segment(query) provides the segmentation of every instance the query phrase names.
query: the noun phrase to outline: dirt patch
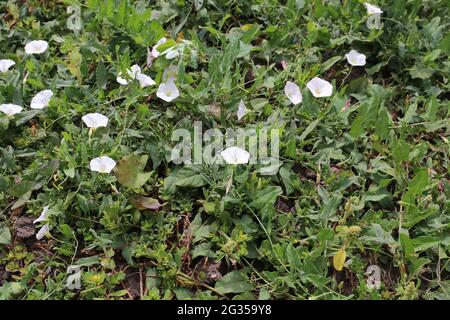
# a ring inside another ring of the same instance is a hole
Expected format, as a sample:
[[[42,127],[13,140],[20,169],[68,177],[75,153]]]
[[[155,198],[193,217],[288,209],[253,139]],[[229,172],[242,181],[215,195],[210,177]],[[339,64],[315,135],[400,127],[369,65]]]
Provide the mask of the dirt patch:
[[[35,227],[33,223],[34,219],[30,217],[23,216],[16,219],[14,224],[14,228],[13,228],[15,235],[16,239],[20,241],[26,240],[34,236],[35,234]]]
[[[222,278],[221,266],[221,262],[216,262],[212,260],[205,257],[196,264],[194,270],[194,277],[200,281],[209,284],[214,284],[218,280]]]
[[[141,280],[140,273],[138,269],[131,268],[127,268],[125,272],[126,274],[125,280],[123,281],[123,285],[124,287],[128,292],[130,298],[132,299],[136,299],[140,297],[141,295]]]

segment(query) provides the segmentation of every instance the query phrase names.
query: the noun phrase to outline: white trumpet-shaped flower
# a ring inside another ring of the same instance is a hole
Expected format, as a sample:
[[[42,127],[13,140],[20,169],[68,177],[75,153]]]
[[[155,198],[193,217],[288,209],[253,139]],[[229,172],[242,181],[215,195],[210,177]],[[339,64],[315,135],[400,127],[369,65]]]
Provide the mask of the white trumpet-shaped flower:
[[[299,86],[296,84],[290,81],[287,81],[285,86],[284,88],[284,92],[285,94],[294,105],[296,105],[302,102],[302,97]]]
[[[35,220],[32,222],[35,224],[39,222],[46,221],[48,217],[49,207],[50,206],[45,206],[42,211],[39,217]]]
[[[92,159],[90,162],[90,170],[96,172],[105,173],[109,173],[113,170],[116,165],[116,163],[114,160],[107,156],[102,156]]]
[[[30,42],[25,45],[25,52],[28,54],[40,54],[44,52],[48,49],[48,42],[43,40],[36,40]]]
[[[16,64],[15,63],[13,60],[7,59],[0,59],[0,73],[4,73],[8,71],[10,67],[11,67]]]
[[[249,162],[250,154],[245,150],[238,147],[229,147],[221,152],[220,154],[227,164],[246,164]]]
[[[248,115],[249,111],[246,107],[243,101],[244,100],[241,100],[238,106],[237,117],[239,122],[247,113]]]
[[[131,68],[127,70],[128,77],[133,80],[135,79],[138,80],[141,88],[144,88],[148,86],[155,85],[156,83],[151,77],[146,75],[141,72],[141,67],[140,69],[139,65],[135,64]],[[122,77],[121,73],[120,72],[116,80],[122,85],[128,85],[128,80]]]
[[[13,116],[15,114],[20,113],[23,109],[22,107],[15,104],[1,104],[0,107],[0,111],[4,113],[9,116]]]
[[[82,121],[85,123],[88,128],[96,129],[100,127],[106,127],[108,123],[108,118],[105,116],[99,113],[90,113],[88,114],[87,114],[82,117]]]
[[[49,224],[44,224],[37,233],[36,235],[36,239],[39,240],[43,239],[46,235],[50,234],[49,230],[50,232]]]
[[[140,73],[136,75],[136,78],[139,82],[141,88],[146,88],[144,87],[155,85],[156,83],[151,77],[142,73]]]
[[[41,91],[33,97],[31,102],[30,107],[33,109],[43,109],[43,108],[48,106],[49,103],[52,96],[53,96],[53,92],[50,90],[45,90]]]
[[[157,49],[158,47],[166,42],[167,42],[167,38],[164,37],[160,39],[157,43],[152,49],[152,55],[155,59],[156,58],[161,54]]]
[[[364,3],[365,8],[366,6],[367,13],[368,15],[379,14],[383,13],[383,11],[378,7],[374,5],[368,3]]]
[[[161,83],[158,88],[156,95],[161,99],[167,102],[170,102],[175,99],[179,96],[179,91],[174,82],[175,81],[169,81],[165,83]]]
[[[315,97],[328,97],[332,95],[332,91],[333,89],[332,85],[328,81],[321,79],[317,77],[315,77],[307,83],[307,87],[313,95]]]
[[[364,66],[366,63],[366,57],[365,55],[360,53],[355,50],[352,50],[345,55],[345,56],[349,64],[353,66]]]

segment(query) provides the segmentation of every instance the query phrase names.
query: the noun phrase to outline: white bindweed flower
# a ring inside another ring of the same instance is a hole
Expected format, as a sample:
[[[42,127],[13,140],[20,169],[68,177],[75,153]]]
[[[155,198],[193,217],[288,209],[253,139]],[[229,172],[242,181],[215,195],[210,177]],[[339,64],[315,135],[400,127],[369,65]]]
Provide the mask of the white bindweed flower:
[[[114,160],[107,156],[102,156],[92,159],[90,162],[90,170],[96,172],[105,173],[109,173],[113,170],[116,165],[116,163]]]
[[[346,58],[349,64],[353,66],[364,66],[366,63],[366,57],[365,55],[360,53],[355,50],[351,50],[350,52],[345,55]]]
[[[45,225],[41,227],[39,231],[38,231],[36,235],[36,239],[39,240],[43,239],[44,236],[48,235],[50,230],[49,229],[49,224],[45,224]]]
[[[87,114],[82,117],[82,121],[85,123],[88,128],[96,129],[100,127],[106,127],[108,123],[108,118],[105,116],[99,113],[90,113],[88,114]]]
[[[167,40],[164,36],[163,38],[161,38],[153,48],[152,51],[152,55],[155,59],[156,58],[160,55],[160,53],[157,49],[158,47],[168,41]]]
[[[175,81],[170,81],[165,83],[161,83],[158,88],[156,95],[161,99],[167,102],[170,102],[175,99],[179,96],[179,91],[174,82]]]
[[[0,107],[0,111],[4,113],[9,116],[13,116],[15,114],[20,113],[23,109],[22,107],[14,104],[1,104]]]
[[[156,83],[151,77],[146,75],[142,73],[140,73],[136,75],[136,79],[139,81],[141,89],[142,88],[146,88],[144,87],[155,85]]]
[[[379,14],[383,13],[383,11],[378,7],[368,3],[364,3],[365,8],[366,6],[367,13],[368,15]]]
[[[243,101],[244,100],[241,100],[238,107],[237,116],[239,122],[245,115],[249,113],[249,111],[246,107]]]
[[[30,42],[25,45],[25,52],[28,54],[40,54],[44,52],[48,49],[48,42],[43,40],[36,40]]]
[[[294,105],[296,105],[302,102],[302,97],[299,86],[296,84],[290,81],[287,81],[285,86],[284,91],[285,94]]]
[[[128,81],[126,79],[122,78],[120,72],[116,79],[116,81],[120,84],[125,86],[128,85]]]
[[[11,66],[15,65],[15,62],[13,60],[7,59],[0,59],[0,73],[4,73],[8,71]]]
[[[251,155],[245,150],[238,147],[231,147],[224,150],[220,153],[225,162],[229,164],[247,164]]]
[[[165,68],[162,76],[162,80],[163,82],[174,81],[177,79],[178,75],[178,66],[174,65],[168,66],[170,67]]]
[[[136,64],[134,65],[129,69],[127,71],[128,74],[131,79],[135,79],[137,75],[141,73],[141,68]]]
[[[45,206],[42,211],[39,217],[35,220],[32,222],[35,224],[39,222],[46,221],[47,219],[48,214],[49,210],[49,206]]]
[[[41,91],[33,97],[31,102],[30,107],[33,109],[42,109],[48,105],[52,96],[53,96],[53,92],[50,90],[45,90]]]
[[[317,77],[315,77],[307,83],[307,87],[313,95],[315,97],[328,97],[332,95],[332,91],[333,89],[332,85],[328,81],[321,79]]]

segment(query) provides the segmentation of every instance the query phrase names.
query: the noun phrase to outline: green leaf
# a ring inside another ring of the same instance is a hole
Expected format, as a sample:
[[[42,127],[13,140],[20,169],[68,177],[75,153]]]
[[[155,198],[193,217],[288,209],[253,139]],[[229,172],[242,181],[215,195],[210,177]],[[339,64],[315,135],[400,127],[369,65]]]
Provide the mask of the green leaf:
[[[9,244],[11,241],[11,234],[9,228],[5,227],[0,227],[0,244]]]
[[[362,134],[364,130],[364,119],[362,115],[358,114],[358,116],[353,120],[349,134],[351,137],[355,139],[362,135]]]
[[[413,68],[409,69],[409,72],[412,78],[415,79],[420,79],[424,80],[429,78],[433,75],[434,71],[434,70],[424,65],[414,65]]]
[[[343,58],[340,56],[336,56],[329,59],[323,63],[322,64],[321,68],[321,72],[327,71],[329,69],[335,64]]]
[[[16,126],[19,126],[24,124],[28,122],[32,119],[38,114],[41,113],[41,110],[28,110],[30,111],[25,111],[20,113],[15,116],[16,121],[15,122]]]
[[[206,185],[206,182],[202,175],[195,175],[193,176],[192,176],[184,178],[181,179],[176,182],[176,186],[183,187],[200,187]]]
[[[135,154],[130,154],[122,158],[114,169],[118,181],[123,185],[132,189],[136,189],[141,187],[144,185],[151,175],[151,172],[147,173],[144,172],[148,157],[147,155],[140,156]]]
[[[97,66],[96,71],[96,82],[98,87],[102,89],[106,89],[107,79],[107,73],[106,68],[103,62],[104,61],[100,61]]]
[[[254,286],[249,280],[246,274],[242,271],[234,271],[227,274],[217,281],[215,285],[215,289],[222,294],[233,293],[240,293],[252,290]]]
[[[250,203],[250,206],[256,209],[261,210],[269,206],[272,207],[275,202],[278,196],[280,196],[283,192],[280,186],[268,186],[262,190],[258,191],[253,197],[254,200]]]
[[[313,131],[320,121],[320,119],[315,119],[317,120],[312,121],[304,130],[300,136],[299,139],[300,142],[304,140],[308,135],[310,133]]]

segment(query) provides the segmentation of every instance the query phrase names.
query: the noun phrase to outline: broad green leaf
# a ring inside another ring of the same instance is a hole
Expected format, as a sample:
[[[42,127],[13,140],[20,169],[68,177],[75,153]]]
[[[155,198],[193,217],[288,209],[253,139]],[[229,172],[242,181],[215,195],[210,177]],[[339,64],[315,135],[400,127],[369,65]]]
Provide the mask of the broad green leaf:
[[[136,189],[142,187],[146,183],[150,176],[152,172],[146,173],[144,171],[148,157],[147,155],[140,156],[135,154],[130,154],[122,158],[114,169],[117,179],[121,184],[132,189]]]
[[[253,197],[254,200],[250,203],[250,206],[256,209],[261,210],[266,207],[269,206],[273,206],[274,203],[278,196],[280,196],[283,192],[280,186],[269,186],[257,192]]]
[[[219,280],[215,283],[215,289],[222,294],[233,293],[240,293],[252,290],[254,286],[243,271],[232,271],[224,276]]]
[[[11,234],[9,228],[5,227],[0,227],[0,244],[9,244],[11,240]]]

